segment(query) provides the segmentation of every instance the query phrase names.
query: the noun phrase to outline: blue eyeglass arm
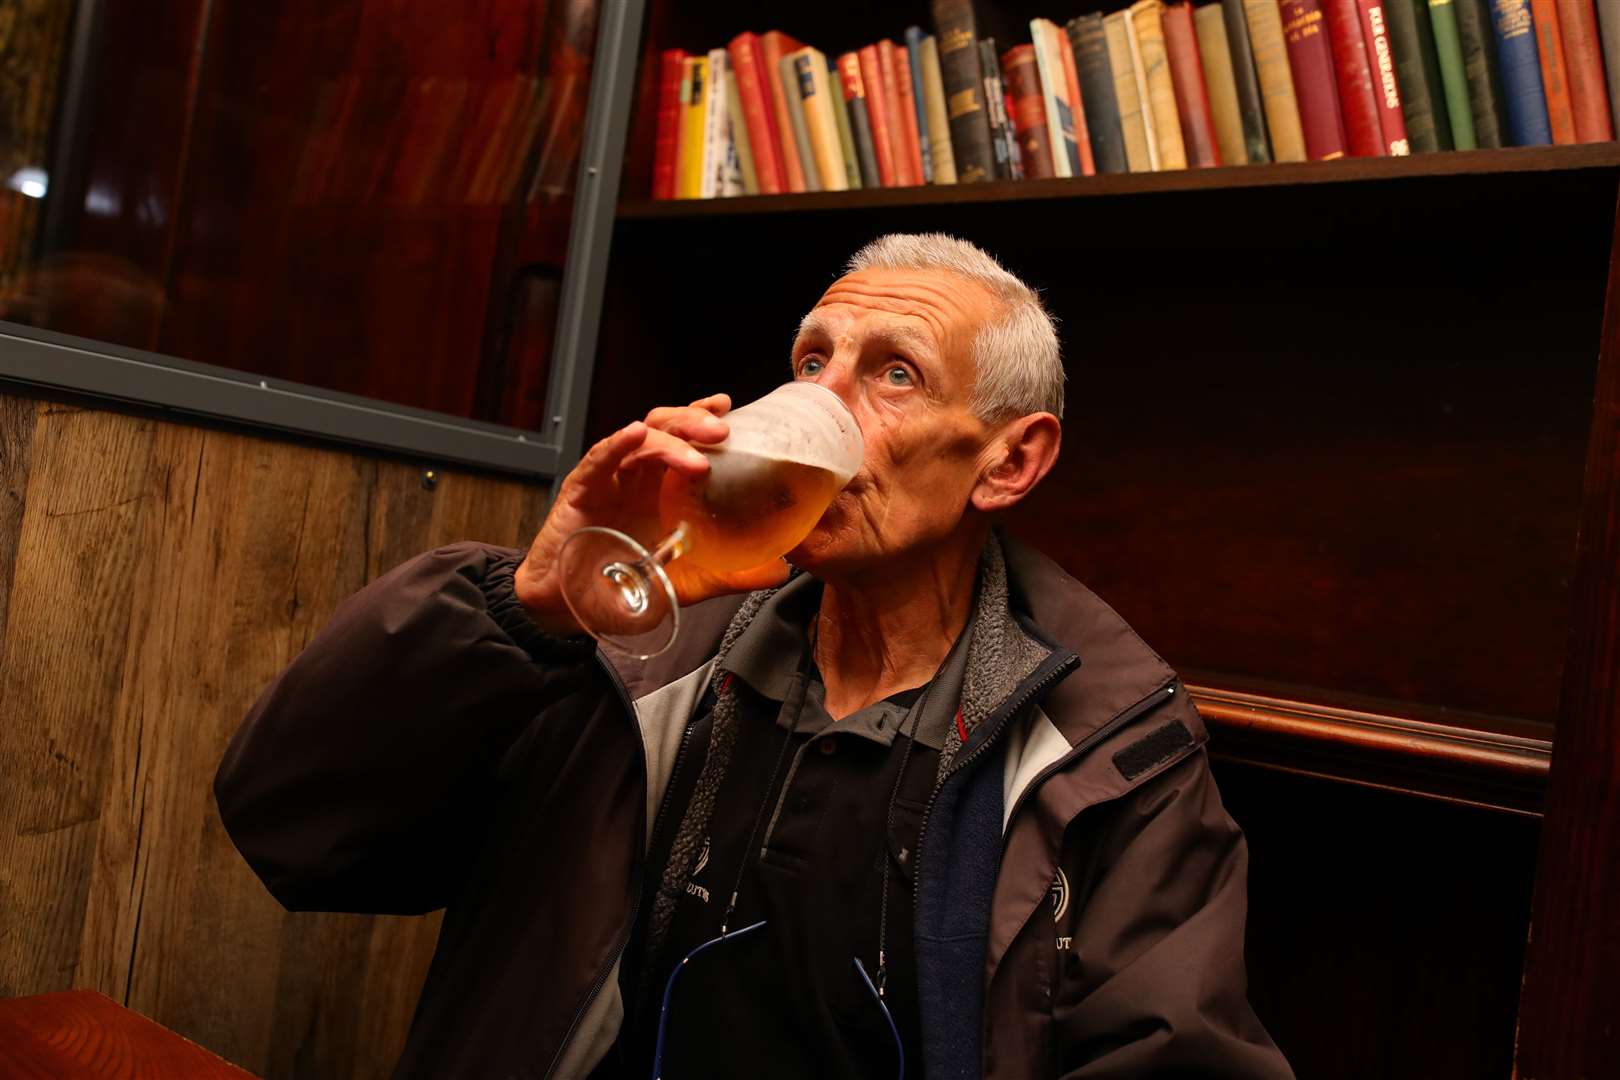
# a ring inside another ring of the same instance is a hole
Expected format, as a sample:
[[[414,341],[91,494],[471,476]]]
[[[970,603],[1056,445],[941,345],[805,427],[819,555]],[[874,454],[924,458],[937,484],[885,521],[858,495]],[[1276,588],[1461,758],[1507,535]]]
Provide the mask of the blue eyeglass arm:
[[[887,1022],[895,1041],[898,1058],[898,1068],[897,1075],[900,1080],[905,1078],[905,1062],[904,1045],[892,1016],[882,996],[858,959],[854,958],[853,963],[863,982],[869,990]]]
[[[668,1009],[677,979],[686,965],[700,954],[715,946],[758,930],[766,925],[766,920],[762,920],[703,943],[691,950],[675,967],[668,978],[662,999],[652,1072],[654,1080],[660,1080],[662,1069],[662,1057],[665,1047],[668,1013]]]

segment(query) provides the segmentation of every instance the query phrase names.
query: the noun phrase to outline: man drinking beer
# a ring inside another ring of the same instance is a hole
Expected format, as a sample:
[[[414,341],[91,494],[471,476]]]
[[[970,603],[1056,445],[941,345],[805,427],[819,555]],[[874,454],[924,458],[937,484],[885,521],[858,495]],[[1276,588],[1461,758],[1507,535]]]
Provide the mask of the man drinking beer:
[[[438,949],[397,1075],[411,1077],[1284,1077],[1292,1074],[1247,1004],[1243,963],[1246,848],[1208,773],[1204,727],[1175,674],[1099,599],[1052,564],[992,528],[1050,471],[1059,451],[1064,380],[1056,333],[1037,296],[976,246],[943,235],[888,235],[863,248],[801,323],[790,374],[836,393],[861,427],[865,461],[790,558],[735,573],[670,563],[682,617],[673,647],[645,662],[595,647],[563,604],[556,553],[582,527],[657,531],[659,485],[670,471],[698,480],[728,432],[726,396],[655,411],[596,444],[569,476],[527,553],[467,542],[422,555],[357,593],[261,699],[230,746],[215,788],[235,842],[276,897],[289,908],[411,914],[446,908]]]

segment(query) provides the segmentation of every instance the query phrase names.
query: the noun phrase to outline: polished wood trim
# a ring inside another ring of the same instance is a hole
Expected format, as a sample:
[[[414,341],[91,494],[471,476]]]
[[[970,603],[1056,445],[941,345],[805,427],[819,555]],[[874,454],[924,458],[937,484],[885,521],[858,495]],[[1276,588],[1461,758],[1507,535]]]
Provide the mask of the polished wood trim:
[[[1556,741],[1556,765],[1550,777],[1532,910],[1531,931],[1521,998],[1515,1075],[1525,1079],[1613,1075],[1620,1048],[1620,926],[1620,664],[1620,248],[1612,247],[1605,315],[1590,430],[1573,593],[1574,607]],[[1613,242],[1620,246],[1620,216],[1616,216]]]
[[[1380,713],[1193,684],[1188,689],[1211,730],[1211,752],[1227,758],[1299,774],[1519,813],[1535,813],[1549,772],[1551,745],[1549,740],[1386,713]]]
[[[1120,196],[1187,191],[1212,191],[1461,176],[1541,172],[1573,172],[1597,169],[1620,170],[1620,142],[1577,145],[1447,152],[1396,158],[1363,158],[1321,162],[1281,163],[1147,173],[1111,174],[1080,178],[1011,181],[764,196],[674,200],[629,199],[620,203],[619,220],[680,219],[966,203],[982,203]]]

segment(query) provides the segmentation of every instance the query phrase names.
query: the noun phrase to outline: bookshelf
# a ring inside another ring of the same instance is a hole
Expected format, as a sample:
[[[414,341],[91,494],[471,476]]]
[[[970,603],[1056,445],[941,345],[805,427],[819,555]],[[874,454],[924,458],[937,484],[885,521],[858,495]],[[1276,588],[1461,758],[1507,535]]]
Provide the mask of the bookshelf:
[[[926,2],[873,9],[843,0],[761,14],[745,3],[652,3],[645,16],[586,435],[593,439],[648,407],[721,389],[747,399],[782,380],[793,328],[857,246],[885,231],[945,230],[979,243],[1040,290],[1059,321],[1071,382],[1060,468],[1009,525],[1111,601],[1186,677],[1209,724],[1222,790],[1253,846],[1250,966],[1255,1006],[1304,1076],[1379,1076],[1397,1059],[1428,1078],[1507,1074],[1521,1010],[1520,1062],[1579,1048],[1559,1003],[1601,1001],[1572,960],[1583,930],[1538,917],[1561,951],[1529,955],[1536,1000],[1520,999],[1538,839],[1560,828],[1558,871],[1542,869],[1537,910],[1556,914],[1571,892],[1606,881],[1577,838],[1605,813],[1590,790],[1620,790],[1608,767],[1616,718],[1614,572],[1620,561],[1613,297],[1607,296],[1620,181],[1620,143],[1087,177],[700,200],[649,200],[659,50],[719,47],[740,30],[777,28],[832,54],[930,22]],[[983,6],[1000,41],[1017,43],[1019,23],[1123,6],[1016,2]]]

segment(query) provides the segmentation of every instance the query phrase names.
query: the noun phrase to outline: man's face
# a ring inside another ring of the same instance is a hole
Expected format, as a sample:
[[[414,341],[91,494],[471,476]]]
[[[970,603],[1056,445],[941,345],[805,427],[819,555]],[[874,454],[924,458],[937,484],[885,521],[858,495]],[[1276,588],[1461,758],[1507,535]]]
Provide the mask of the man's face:
[[[805,321],[791,354],[795,378],[817,382],[840,395],[859,423],[865,439],[865,464],[790,559],[797,564],[821,574],[854,572],[945,537],[958,527],[987,457],[990,429],[968,410],[975,376],[971,347],[979,327],[998,313],[998,302],[981,285],[945,272],[864,270],[844,276],[827,291]]]

